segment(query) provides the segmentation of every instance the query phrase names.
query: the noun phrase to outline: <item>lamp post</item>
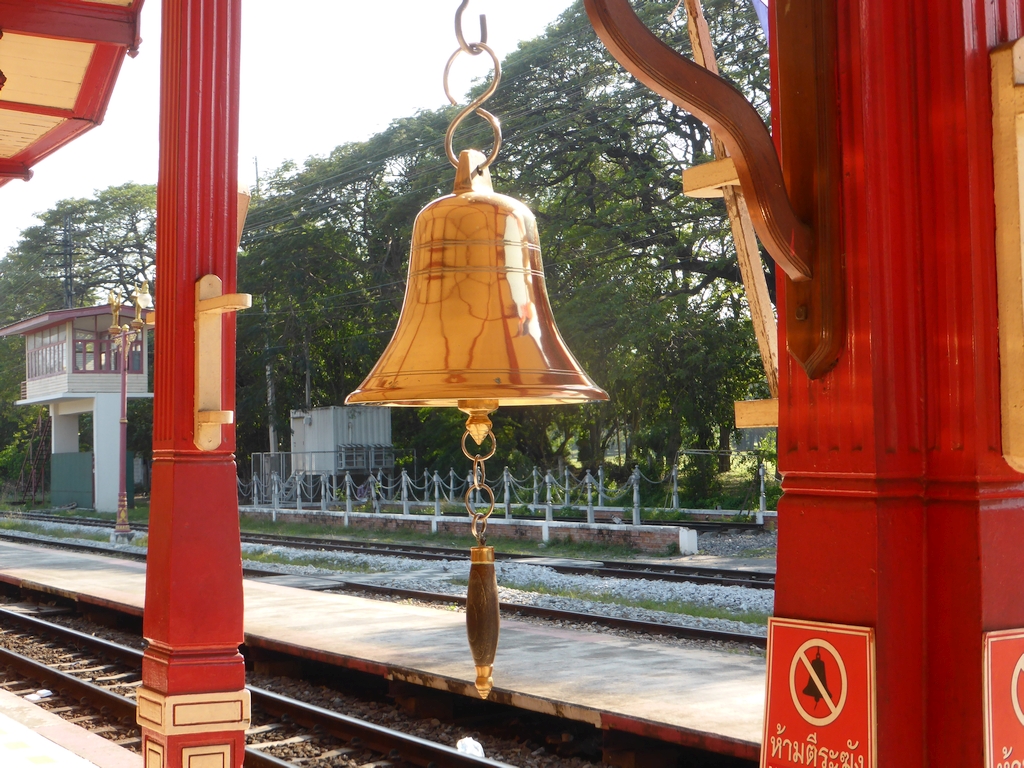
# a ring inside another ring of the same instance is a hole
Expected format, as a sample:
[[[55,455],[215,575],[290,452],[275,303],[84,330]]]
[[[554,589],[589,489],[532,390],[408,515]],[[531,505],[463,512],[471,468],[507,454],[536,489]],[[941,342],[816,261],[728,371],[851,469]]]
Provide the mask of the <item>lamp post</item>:
[[[129,362],[129,346],[145,331],[145,311],[154,307],[148,284],[144,281],[141,288],[136,287],[135,306],[135,316],[130,324],[120,324],[121,292],[110,291],[109,298],[113,320],[109,330],[112,346],[119,364],[120,376],[120,403],[121,407],[119,445],[119,492],[115,526],[111,539],[111,543],[129,543],[133,537],[128,518],[126,484],[127,424],[127,374]]]

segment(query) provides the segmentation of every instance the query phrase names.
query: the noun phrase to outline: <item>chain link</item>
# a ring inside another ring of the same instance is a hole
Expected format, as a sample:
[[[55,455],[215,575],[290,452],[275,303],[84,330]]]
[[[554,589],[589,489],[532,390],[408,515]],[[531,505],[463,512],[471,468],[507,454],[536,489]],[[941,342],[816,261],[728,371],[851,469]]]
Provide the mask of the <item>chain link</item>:
[[[471,482],[466,492],[465,499],[465,506],[472,519],[471,531],[480,546],[486,542],[487,522],[495,507],[495,499],[493,491],[486,483],[485,462],[495,455],[496,447],[496,440],[492,431],[488,430],[486,437],[491,439],[491,448],[486,456],[476,453],[470,453],[465,439],[470,436],[469,430],[465,432],[462,439],[462,448],[465,456],[472,461]],[[473,495],[475,491],[479,491],[486,495],[488,508],[485,513],[477,510],[473,504]]]
[[[444,70],[443,82],[445,93],[452,105],[458,105],[458,101],[451,92],[449,85],[449,78],[451,67],[460,54],[465,53],[471,56],[487,53],[492,59],[494,74],[491,84],[485,91],[459,112],[447,130],[445,140],[446,153],[452,165],[458,169],[458,155],[454,152],[453,141],[455,131],[464,118],[474,112],[489,123],[492,129],[494,141],[491,153],[479,167],[473,172],[480,175],[496,158],[502,143],[502,134],[500,122],[497,117],[480,107],[495,93],[501,79],[501,66],[499,58],[487,44],[487,28],[485,16],[480,15],[481,39],[476,43],[468,43],[462,31],[462,15],[470,0],[463,0],[456,13],[455,30],[459,46],[449,59]]]

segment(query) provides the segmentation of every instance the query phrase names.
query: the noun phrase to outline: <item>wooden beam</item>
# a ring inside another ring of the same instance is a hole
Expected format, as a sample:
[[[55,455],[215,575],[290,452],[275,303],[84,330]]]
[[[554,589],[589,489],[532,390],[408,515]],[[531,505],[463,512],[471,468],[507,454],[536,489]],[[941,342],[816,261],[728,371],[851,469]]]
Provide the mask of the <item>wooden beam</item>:
[[[779,420],[779,399],[768,399],[767,400],[735,401],[734,406],[736,427],[740,429],[751,428],[758,428],[777,427]]]
[[[0,160],[0,179],[21,179],[27,181],[31,178],[32,172],[25,163],[8,160]]]
[[[734,162],[731,157],[726,156],[721,159],[693,166],[683,170],[683,184],[684,194],[689,197],[700,198],[720,198],[724,196],[724,186],[739,186],[739,181]]]
[[[779,359],[777,321],[772,306],[752,220],[742,189],[738,186],[723,185],[722,190],[730,220],[742,280],[771,396],[778,399],[779,387]],[[696,63],[716,75],[718,70],[707,23],[699,0],[685,0],[689,35]],[[722,161],[733,162],[722,139],[713,130],[712,141],[717,161],[709,165],[717,167],[708,173],[717,172],[723,175],[727,167]],[[687,178],[684,174],[684,191]]]
[[[0,0],[0,28],[5,32],[17,33],[99,44],[113,44],[135,50],[139,42],[138,21],[139,2],[135,8],[95,3],[73,2],[69,0]]]

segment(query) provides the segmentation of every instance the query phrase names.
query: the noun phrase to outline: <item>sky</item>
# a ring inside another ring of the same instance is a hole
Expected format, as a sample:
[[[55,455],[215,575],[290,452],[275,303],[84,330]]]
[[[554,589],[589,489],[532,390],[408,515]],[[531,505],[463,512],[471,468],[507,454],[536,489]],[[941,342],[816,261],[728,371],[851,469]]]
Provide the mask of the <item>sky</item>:
[[[248,186],[255,184],[257,160],[261,175],[290,159],[300,163],[308,157],[327,154],[339,144],[365,139],[385,128],[393,119],[447,104],[442,87],[443,67],[458,45],[454,31],[454,15],[460,0],[290,0],[243,0],[239,179]],[[35,166],[31,181],[12,180],[0,188],[0,255],[16,244],[21,230],[39,223],[34,214],[47,210],[61,199],[90,196],[96,190],[127,182],[156,183],[157,176],[160,33],[160,0],[146,0],[142,13],[142,44],[137,58],[126,58],[103,123]],[[573,0],[472,0],[464,15],[464,34],[470,43],[479,39],[479,14],[487,15],[488,43],[502,59],[522,41],[536,37],[570,5]],[[464,94],[474,79],[489,75],[490,57],[462,55],[453,67],[452,93]]]

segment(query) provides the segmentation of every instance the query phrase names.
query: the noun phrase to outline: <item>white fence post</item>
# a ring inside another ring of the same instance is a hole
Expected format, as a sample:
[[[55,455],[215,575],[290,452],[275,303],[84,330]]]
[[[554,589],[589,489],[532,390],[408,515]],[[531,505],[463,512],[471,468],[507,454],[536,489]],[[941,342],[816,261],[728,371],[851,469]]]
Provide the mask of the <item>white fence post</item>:
[[[584,480],[586,487],[587,509],[587,524],[595,524],[595,517],[592,494],[593,479],[589,470],[587,470]]]
[[[758,512],[756,516],[756,521],[758,525],[764,525],[764,515],[766,511],[766,500],[765,477],[765,466],[761,462],[758,469],[760,483],[759,506]]]
[[[533,488],[532,491],[532,509],[536,510],[539,505],[539,492],[538,471],[536,465],[532,471]]]
[[[440,490],[441,484],[441,480],[439,475],[435,470],[434,477],[434,514],[435,518],[441,517],[441,504],[440,500],[441,494]],[[434,528],[434,532],[436,532],[436,522],[435,520]]]
[[[450,480],[448,498],[449,503],[452,503],[454,500],[455,476],[454,469],[450,467]]]
[[[638,466],[635,466],[633,474],[633,525],[637,526],[641,525],[640,510],[640,471]]]
[[[570,472],[567,466],[564,469],[564,506],[571,506]]]
[[[293,475],[295,484],[296,502],[296,511],[302,511],[302,488],[303,484],[301,475]]]
[[[276,514],[279,504],[280,497],[279,478],[275,471],[272,475],[272,521],[276,523]]]
[[[678,468],[673,465],[672,474],[672,506],[673,510],[679,510],[678,480]]]
[[[504,510],[506,519],[511,519],[512,515],[511,516],[510,473],[508,467],[506,466],[503,471],[504,499]]]
[[[321,512],[326,514],[328,503],[328,489],[327,476],[323,474],[320,475],[321,505]]]
[[[350,474],[347,470],[345,476],[345,494],[346,496],[344,524],[347,528],[349,524],[349,516],[352,512],[352,482]]]
[[[605,483],[604,481],[605,477],[603,465],[598,468],[598,507],[605,507]]]
[[[408,516],[409,514],[408,486],[409,482],[407,471],[403,468],[401,475],[401,491],[402,513],[403,516]]]
[[[545,518],[546,521],[551,522],[553,519],[552,492],[551,487],[554,479],[549,471],[546,471],[545,476],[545,497],[546,501]]]

